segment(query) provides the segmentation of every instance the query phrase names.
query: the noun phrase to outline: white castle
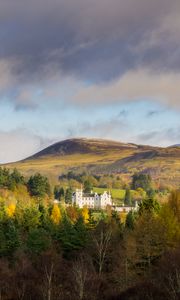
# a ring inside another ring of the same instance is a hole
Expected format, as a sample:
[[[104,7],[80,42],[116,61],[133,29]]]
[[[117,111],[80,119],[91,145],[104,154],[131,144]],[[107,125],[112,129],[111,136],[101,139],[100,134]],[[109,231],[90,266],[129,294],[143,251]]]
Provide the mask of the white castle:
[[[98,209],[105,209],[107,205],[113,206],[112,205],[112,201],[110,192],[104,191],[103,194],[94,193],[92,192],[88,194],[83,192],[82,188],[80,189],[76,189],[72,196],[72,205],[76,205],[82,208],[85,206],[89,208]]]

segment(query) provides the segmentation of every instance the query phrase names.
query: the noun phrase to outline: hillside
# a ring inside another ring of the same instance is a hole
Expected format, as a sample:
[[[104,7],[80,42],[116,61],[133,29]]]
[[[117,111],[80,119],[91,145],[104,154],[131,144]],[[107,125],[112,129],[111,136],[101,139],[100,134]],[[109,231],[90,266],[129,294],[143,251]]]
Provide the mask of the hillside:
[[[150,173],[154,180],[160,180],[164,183],[176,186],[179,186],[180,178],[180,147],[174,146],[168,148],[164,148],[131,144],[132,143],[124,143],[99,139],[69,139],[52,145],[47,148],[24,160],[11,164],[6,165],[11,168],[17,168],[26,175],[29,175],[38,171],[48,176],[51,180],[56,181],[59,175],[67,172],[71,170],[78,172],[86,171],[97,174],[114,173],[122,174],[123,176],[130,177],[135,172],[143,171]]]

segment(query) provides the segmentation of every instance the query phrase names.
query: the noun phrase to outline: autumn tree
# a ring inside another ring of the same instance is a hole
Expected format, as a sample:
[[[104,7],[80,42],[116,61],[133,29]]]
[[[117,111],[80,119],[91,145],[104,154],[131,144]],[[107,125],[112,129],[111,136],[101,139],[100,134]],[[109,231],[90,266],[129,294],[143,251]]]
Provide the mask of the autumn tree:
[[[176,191],[172,191],[170,196],[169,203],[170,208],[173,210],[175,216],[178,218],[178,219],[180,223],[180,190],[174,190]]]
[[[141,203],[140,201],[139,208],[139,214],[143,214],[144,212],[149,213],[158,213],[160,209],[160,205],[158,201],[154,198],[152,198],[146,197]]]
[[[6,210],[8,217],[12,218],[14,216],[16,207],[15,204],[10,204],[6,209]]]
[[[51,219],[54,224],[58,225],[60,223],[61,217],[61,212],[59,206],[56,204],[54,204],[51,215]]]
[[[148,212],[144,212],[136,221],[134,229],[131,233],[131,240],[135,240],[132,244],[134,249],[134,255],[131,259],[131,263],[137,268],[137,271],[145,273],[146,269],[149,270],[153,262],[161,257],[165,250],[166,245],[164,229],[158,217]]]
[[[88,223],[89,221],[89,211],[87,207],[84,207],[81,212],[83,218],[85,223]]]

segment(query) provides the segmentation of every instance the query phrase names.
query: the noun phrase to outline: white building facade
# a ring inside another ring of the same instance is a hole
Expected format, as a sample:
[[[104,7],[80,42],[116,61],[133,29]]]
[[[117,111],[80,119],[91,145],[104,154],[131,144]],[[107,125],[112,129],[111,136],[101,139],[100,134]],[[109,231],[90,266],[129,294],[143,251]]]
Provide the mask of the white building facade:
[[[83,193],[83,190],[81,189],[76,189],[72,196],[72,204],[75,205],[80,206],[78,207],[82,208],[85,206],[89,208],[96,209],[105,209],[107,205],[113,206],[112,205],[112,201],[111,194],[105,191],[104,192],[103,194],[94,193],[92,192],[88,194],[87,193]]]
[[[120,206],[113,206],[113,210],[118,211],[116,212],[122,213],[120,212],[129,213],[131,211],[137,211],[139,207],[138,203],[139,202],[135,201],[134,205],[128,206],[124,205]]]

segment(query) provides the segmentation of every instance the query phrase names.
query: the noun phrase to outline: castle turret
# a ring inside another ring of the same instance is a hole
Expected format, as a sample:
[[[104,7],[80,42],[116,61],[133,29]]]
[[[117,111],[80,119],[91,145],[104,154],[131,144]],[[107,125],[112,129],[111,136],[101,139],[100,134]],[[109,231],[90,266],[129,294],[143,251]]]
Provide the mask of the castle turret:
[[[82,202],[83,192],[82,188],[80,189],[75,189],[77,190],[73,193],[72,200],[72,204],[75,205],[79,205],[77,206],[82,207]]]

